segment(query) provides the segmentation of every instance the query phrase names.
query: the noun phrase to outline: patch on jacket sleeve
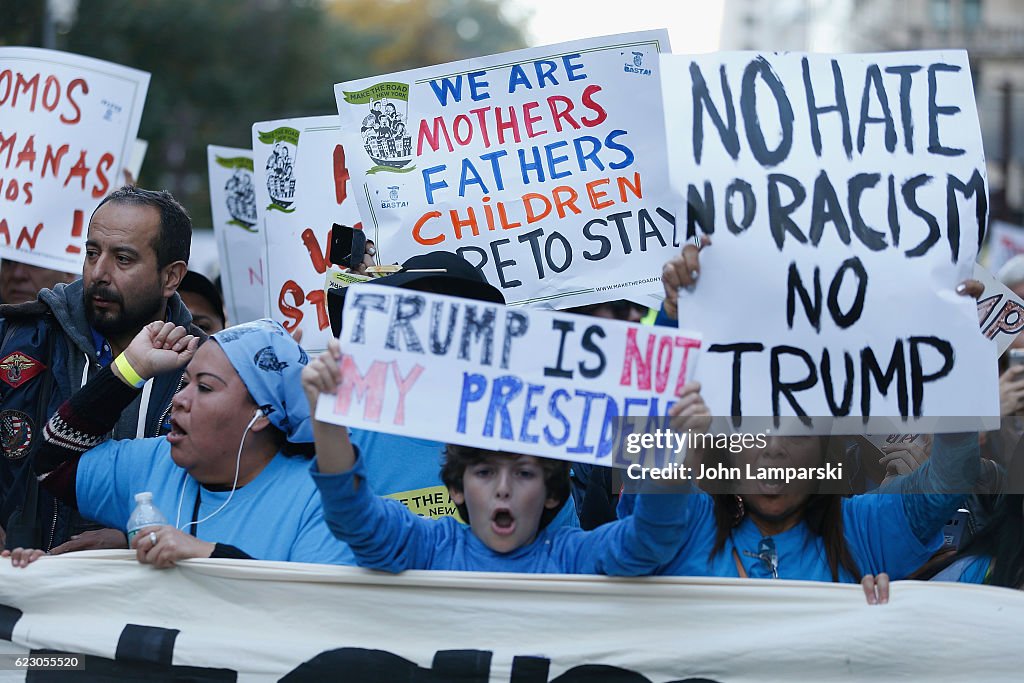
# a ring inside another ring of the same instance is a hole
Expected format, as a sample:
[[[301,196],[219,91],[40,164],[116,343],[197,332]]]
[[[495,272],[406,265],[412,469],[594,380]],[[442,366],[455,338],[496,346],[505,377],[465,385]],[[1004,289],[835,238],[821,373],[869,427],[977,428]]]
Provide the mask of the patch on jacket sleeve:
[[[10,460],[19,460],[27,455],[32,441],[33,431],[33,423],[26,413],[15,410],[5,410],[0,413],[0,445],[6,458]]]
[[[0,360],[0,379],[11,387],[16,388],[43,372],[47,368],[44,364],[19,351],[15,351]]]

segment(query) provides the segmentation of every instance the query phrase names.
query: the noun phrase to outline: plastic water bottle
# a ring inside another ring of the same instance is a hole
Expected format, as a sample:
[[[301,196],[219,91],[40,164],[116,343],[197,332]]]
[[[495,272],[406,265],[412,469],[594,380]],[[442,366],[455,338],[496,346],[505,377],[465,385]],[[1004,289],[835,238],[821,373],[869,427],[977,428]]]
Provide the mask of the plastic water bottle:
[[[127,535],[129,546],[136,533],[141,529],[147,527],[168,524],[166,519],[153,503],[153,492],[140,492],[134,496],[136,506],[129,518],[127,525]]]

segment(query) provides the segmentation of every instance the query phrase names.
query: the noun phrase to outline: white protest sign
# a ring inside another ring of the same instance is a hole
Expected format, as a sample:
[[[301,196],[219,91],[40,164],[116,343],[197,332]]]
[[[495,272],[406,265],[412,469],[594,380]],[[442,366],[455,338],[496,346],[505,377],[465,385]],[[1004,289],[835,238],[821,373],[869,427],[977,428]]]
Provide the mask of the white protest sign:
[[[142,166],[148,150],[148,141],[141,139],[136,139],[133,145],[130,153],[124,165],[124,171],[129,174],[137,183],[140,176]]]
[[[329,254],[333,223],[360,228],[357,206],[351,197],[345,151],[342,146],[337,116],[320,116],[255,123],[253,127],[253,151],[257,206],[265,253],[266,311],[289,331],[303,329],[303,345],[312,352],[323,350],[331,335],[324,290],[325,275],[331,264]]]
[[[563,308],[622,298],[646,301],[660,290],[660,267],[676,250],[674,211],[677,201],[668,182],[657,53],[670,49],[665,30],[605,37],[525,50],[338,84],[335,89],[350,166],[364,223],[385,262],[401,262],[416,254],[437,250],[455,252],[480,269],[491,284],[502,289],[507,304]]]
[[[229,323],[233,325],[251,321],[266,316],[268,311],[264,270],[263,240],[260,234],[257,210],[252,150],[209,145],[207,149],[211,210],[218,250],[221,278]]]
[[[702,271],[694,293],[681,292],[680,317],[685,326],[703,332],[706,349],[698,376],[713,415],[858,417],[863,416],[997,416],[999,411],[993,346],[978,333],[975,302],[954,292],[956,285],[971,275],[988,209],[985,164],[967,57],[963,51],[830,56],[824,55],[735,53],[694,56],[669,55],[662,58],[673,176],[689,205],[678,219],[680,230],[713,232],[714,245],[701,254]],[[823,419],[810,428],[827,432],[835,427]]]
[[[997,220],[993,220],[989,227],[989,237],[986,264],[989,270],[995,273],[1008,261],[1015,256],[1024,253],[1024,227]]]
[[[981,282],[985,289],[977,304],[979,323],[986,339],[993,339],[997,342],[998,355],[1002,355],[1024,329],[1024,301],[995,277],[990,271],[975,263],[973,277]]]
[[[671,328],[644,326],[613,320],[544,311],[533,311],[371,284],[355,284],[347,292],[341,332],[341,381],[336,396],[322,396],[317,407],[317,419],[349,426],[511,452],[609,465],[616,434],[616,417],[664,417],[692,370],[702,345],[699,336]]]
[[[149,81],[150,74],[107,62],[56,51],[30,48],[0,47],[0,257],[67,272],[80,272],[84,258],[85,230],[92,212],[103,197],[123,184],[122,169],[133,149]]]

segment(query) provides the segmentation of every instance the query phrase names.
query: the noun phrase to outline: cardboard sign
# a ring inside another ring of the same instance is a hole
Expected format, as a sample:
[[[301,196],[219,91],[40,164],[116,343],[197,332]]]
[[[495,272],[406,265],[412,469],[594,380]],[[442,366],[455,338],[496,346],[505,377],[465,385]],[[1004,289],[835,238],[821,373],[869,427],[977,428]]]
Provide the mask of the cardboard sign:
[[[214,231],[217,242],[221,277],[229,324],[234,325],[264,317],[268,314],[264,266],[263,243],[257,212],[255,174],[251,150],[209,145],[208,150],[208,161],[211,207]]]
[[[0,47],[0,256],[46,268],[69,272],[81,272],[84,256],[85,231],[92,212],[103,197],[123,184],[122,168],[133,150],[150,74],[111,63],[52,50]]]
[[[507,304],[563,308],[622,298],[645,301],[658,290],[662,263],[676,252],[675,199],[668,184],[657,53],[669,49],[665,30],[592,39],[520,51],[338,84],[335,91],[362,219],[386,262],[402,262],[413,255],[438,249],[458,253],[480,269],[491,284],[502,289]]]
[[[669,55],[662,58],[673,178],[688,201],[678,221],[681,231],[713,234],[714,246],[701,254],[703,268],[694,293],[680,292],[681,323],[705,334],[706,350],[698,378],[713,414],[735,416],[794,416],[808,429],[827,432],[836,425],[813,417],[848,418],[855,429],[863,416],[998,416],[999,406],[993,346],[978,334],[974,301],[953,291],[972,271],[988,214],[985,163],[966,52],[952,51],[831,56],[825,55],[734,53],[694,56]]]
[[[341,142],[337,116],[321,116],[256,123],[253,127],[253,151],[256,191],[256,205],[265,252],[266,310],[290,332],[301,326],[303,333],[302,344],[312,352],[322,351],[331,335],[324,291],[325,274],[332,265],[329,258],[332,224],[360,227],[358,211],[350,192],[346,154]]]
[[[1003,354],[1024,329],[1024,301],[995,277],[990,271],[975,263],[973,277],[981,282],[985,288],[981,298],[977,302],[978,318],[983,335],[988,339],[995,339],[999,356]]]
[[[702,345],[699,336],[670,328],[650,327],[601,318],[507,308],[499,305],[370,284],[355,284],[347,293],[340,339],[342,348],[341,381],[336,396],[321,396],[316,415],[318,419],[343,425],[492,449],[575,461],[610,464],[617,434],[616,417],[664,417],[691,373]]]

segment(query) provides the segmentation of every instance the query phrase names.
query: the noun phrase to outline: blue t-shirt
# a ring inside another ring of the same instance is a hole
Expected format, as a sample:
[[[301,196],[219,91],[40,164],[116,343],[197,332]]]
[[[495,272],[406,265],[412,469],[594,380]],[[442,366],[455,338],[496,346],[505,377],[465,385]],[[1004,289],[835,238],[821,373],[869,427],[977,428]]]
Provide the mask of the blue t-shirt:
[[[312,474],[324,502],[324,516],[335,535],[350,545],[361,567],[393,572],[415,569],[541,573],[600,574],[623,576],[648,575],[671,557],[685,525],[685,502],[680,495],[663,494],[641,497],[634,515],[589,531],[569,527],[547,528],[539,532],[534,541],[509,553],[499,553],[489,548],[473,534],[471,528],[449,517],[434,520],[418,517],[397,501],[376,496],[365,477],[361,457],[350,471],[338,474],[322,474],[312,464]]]
[[[978,584],[985,584],[991,564],[991,558],[986,556],[966,556],[958,559],[948,567],[937,574],[930,580],[935,581],[942,581]]]
[[[887,572],[894,579],[903,578],[926,562],[942,543],[942,532],[937,532],[930,543],[924,544],[916,537],[908,521],[901,495],[864,495],[842,500],[844,533],[851,555],[861,574]],[[757,557],[763,535],[748,515],[734,528],[722,551],[709,557],[714,544],[716,532],[713,497],[703,493],[693,493],[689,505],[689,521],[682,545],[673,559],[659,570],[659,575],[739,577],[733,553],[734,548],[748,576],[752,578],[772,578],[771,566]],[[832,576],[822,538],[812,533],[804,520],[790,529],[770,537],[775,545],[778,579],[832,581]],[[840,582],[852,583],[858,580],[839,565]]]
[[[197,526],[195,535],[201,540],[235,546],[255,559],[355,565],[355,559],[349,548],[334,538],[324,521],[320,497],[308,474],[308,460],[278,453],[252,481],[235,491],[229,503],[217,514]],[[147,439],[108,441],[84,454],[77,468],[76,494],[79,510],[84,516],[123,531],[135,506],[134,495],[144,491],[152,491],[154,504],[173,525],[180,506],[179,528],[191,522],[197,493],[201,496],[197,521],[215,512],[227,499],[231,491],[213,491],[203,488],[171,459],[170,446],[165,437]]]
[[[397,500],[419,516],[437,519],[446,516],[458,517],[456,507],[440,477],[440,472],[445,444],[440,442],[359,429],[350,429],[350,440],[359,451],[366,478],[378,495]],[[574,504],[570,498],[549,525],[552,529],[563,526],[578,527],[579,523]]]

